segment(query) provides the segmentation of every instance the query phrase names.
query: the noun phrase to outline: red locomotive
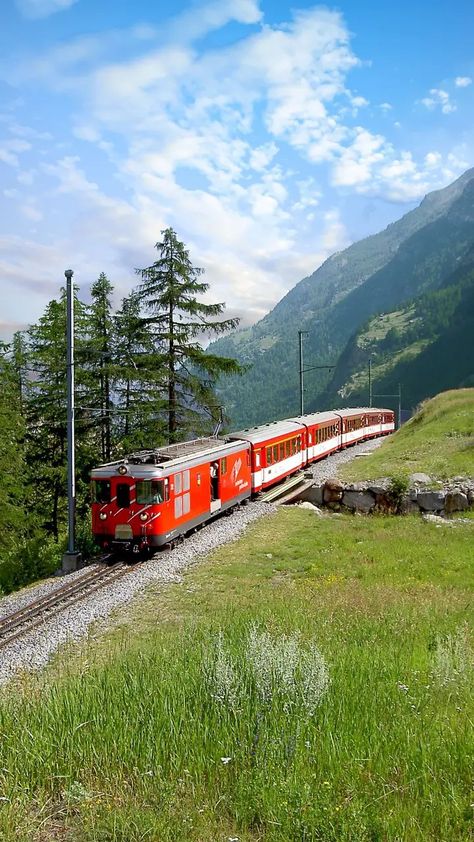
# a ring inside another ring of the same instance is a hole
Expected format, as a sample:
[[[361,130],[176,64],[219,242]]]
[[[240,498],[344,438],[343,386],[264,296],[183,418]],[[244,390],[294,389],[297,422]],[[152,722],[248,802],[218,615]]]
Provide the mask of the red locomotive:
[[[214,437],[175,444],[152,450],[140,451],[121,460],[100,466],[92,471],[92,527],[95,540],[104,549],[129,551],[137,554],[145,550],[173,544],[220,512],[228,511],[262,490],[270,487],[289,475],[335,451],[364,440],[394,431],[394,413],[389,409],[357,408],[305,415],[236,432],[222,439]]]

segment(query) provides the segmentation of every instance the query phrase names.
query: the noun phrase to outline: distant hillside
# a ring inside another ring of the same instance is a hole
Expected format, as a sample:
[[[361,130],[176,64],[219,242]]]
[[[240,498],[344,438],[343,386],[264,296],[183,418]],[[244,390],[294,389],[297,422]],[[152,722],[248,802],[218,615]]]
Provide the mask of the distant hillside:
[[[446,391],[423,403],[416,415],[374,452],[362,460],[354,460],[340,469],[341,479],[354,481],[421,472],[427,473],[433,479],[448,479],[454,476],[474,477],[474,388]]]
[[[334,376],[321,400],[333,405],[355,404],[366,401],[368,393],[368,360],[372,360],[372,384],[374,394],[393,394],[402,383],[403,406],[413,407],[423,399],[453,386],[462,387],[474,386],[474,245],[459,262],[457,269],[445,279],[440,288],[417,297],[405,307],[373,317],[351,338],[341,355]]]
[[[256,423],[298,412],[298,330],[309,331],[304,347],[307,366],[337,363],[351,336],[375,314],[405,308],[406,303],[440,288],[465,258],[474,242],[474,168],[448,187],[429,194],[418,207],[378,234],[365,239],[332,256],[314,273],[297,284],[264,319],[251,328],[218,340],[211,347],[214,352],[235,357],[250,367],[242,378],[231,378],[222,385],[220,396],[235,425]],[[306,409],[317,408],[323,399],[334,393],[329,372],[313,371],[306,375]]]

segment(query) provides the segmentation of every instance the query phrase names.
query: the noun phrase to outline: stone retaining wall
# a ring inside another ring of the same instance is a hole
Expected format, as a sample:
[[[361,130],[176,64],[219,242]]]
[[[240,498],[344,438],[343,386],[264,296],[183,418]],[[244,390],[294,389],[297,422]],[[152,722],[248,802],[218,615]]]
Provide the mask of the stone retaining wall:
[[[445,516],[455,512],[462,512],[474,507],[474,480],[456,476],[450,483],[435,482],[425,474],[412,474],[408,488],[403,488],[397,481],[386,478],[374,481],[343,484],[339,479],[329,479],[320,485],[316,484],[305,490],[300,497],[300,501],[307,501],[316,506],[326,506],[336,511],[346,509],[354,512],[367,513],[376,511],[395,514],[428,513]]]

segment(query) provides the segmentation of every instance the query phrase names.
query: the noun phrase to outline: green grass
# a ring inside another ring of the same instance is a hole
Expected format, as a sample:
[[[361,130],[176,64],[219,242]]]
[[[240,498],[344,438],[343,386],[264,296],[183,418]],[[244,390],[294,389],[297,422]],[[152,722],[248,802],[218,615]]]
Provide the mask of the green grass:
[[[71,648],[38,677],[26,677],[0,699],[0,839],[19,840],[209,842],[239,838],[240,842],[424,840],[472,840],[473,686],[471,633],[474,574],[473,525],[467,522],[445,530],[416,518],[329,516],[319,520],[305,510],[287,509],[255,525],[241,541],[221,549],[185,576],[183,583],[153,590],[105,636],[97,634],[78,650]],[[248,640],[254,627],[274,659],[277,680],[262,698],[263,672],[253,669]],[[316,645],[327,667],[329,686],[314,707],[316,678],[305,684]]]
[[[426,472],[434,479],[447,479],[459,475],[466,477],[474,476],[474,389],[462,389],[445,392],[424,403],[419,411],[392,437],[383,443],[381,447],[368,457],[351,462],[340,469],[340,477],[344,480],[361,480],[419,472]]]

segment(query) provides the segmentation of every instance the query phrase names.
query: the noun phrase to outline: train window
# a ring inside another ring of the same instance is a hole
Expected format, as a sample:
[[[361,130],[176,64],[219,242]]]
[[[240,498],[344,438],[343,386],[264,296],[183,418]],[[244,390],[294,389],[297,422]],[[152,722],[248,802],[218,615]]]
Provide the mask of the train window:
[[[220,468],[220,472],[223,477],[227,472],[227,457],[225,457],[221,459]]]
[[[162,481],[156,480],[150,481],[136,481],[136,502],[139,504],[158,504],[163,502],[165,498],[164,485]]]
[[[285,444],[285,447],[286,457],[289,457],[291,454],[291,449],[290,442],[288,439]]]
[[[182,477],[181,473],[177,473],[174,478],[174,487],[175,495],[181,494],[182,490]]]
[[[111,485],[109,480],[94,480],[92,484],[92,496],[93,502],[104,504],[111,502]]]
[[[280,443],[279,448],[279,454],[280,460],[283,460],[285,457],[285,445],[284,443]]]
[[[183,494],[183,514],[188,514],[190,511],[190,495],[188,491],[187,493]]]
[[[117,506],[120,508],[128,508],[130,505],[130,485],[123,483],[117,483]]]
[[[182,475],[183,485],[183,491],[185,492],[189,491],[190,487],[190,472],[189,470],[185,470]]]
[[[272,463],[272,449],[271,447],[267,447],[266,450],[267,461],[267,465],[271,465]]]
[[[274,463],[278,462],[278,445],[274,445],[273,448],[273,461]]]
[[[176,520],[182,516],[183,509],[182,502],[183,504],[183,499],[180,495],[180,497],[176,497],[174,503],[174,516]]]
[[[299,453],[301,450],[301,439],[299,436],[296,440],[296,451]]]

